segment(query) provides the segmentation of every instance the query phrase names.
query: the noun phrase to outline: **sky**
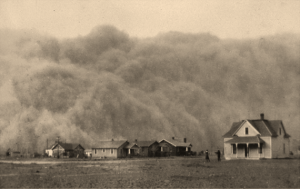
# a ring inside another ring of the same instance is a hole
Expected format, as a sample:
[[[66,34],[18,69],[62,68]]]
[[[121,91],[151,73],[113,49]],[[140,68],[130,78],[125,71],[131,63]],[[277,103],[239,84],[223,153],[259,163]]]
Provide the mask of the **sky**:
[[[186,1],[178,0],[153,0],[149,1],[141,0],[112,0],[82,1],[76,0],[72,1],[66,0],[62,1],[58,0],[45,1],[31,0],[14,1],[2,0],[0,4],[0,28],[21,29],[25,29],[36,30],[40,32],[44,32],[56,37],[61,38],[82,36],[88,34],[94,26],[107,24],[112,25],[134,37],[144,38],[156,36],[157,34],[172,31],[177,31],[187,33],[200,33],[207,32],[222,38],[254,38],[266,35],[272,35],[280,33],[300,33],[300,0],[294,0],[283,1],[277,0],[264,0],[260,1],[256,0],[231,0],[227,1],[219,0],[212,0],[208,1],[198,0],[190,0]]]

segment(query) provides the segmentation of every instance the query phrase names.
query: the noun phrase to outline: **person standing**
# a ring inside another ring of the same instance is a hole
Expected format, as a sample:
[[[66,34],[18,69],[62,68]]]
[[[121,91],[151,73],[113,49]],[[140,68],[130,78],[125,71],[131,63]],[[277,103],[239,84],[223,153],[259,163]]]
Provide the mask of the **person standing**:
[[[220,150],[217,151],[218,161],[221,161],[220,156],[221,158],[221,154]]]
[[[206,150],[205,155],[206,162],[210,162],[208,150]]]

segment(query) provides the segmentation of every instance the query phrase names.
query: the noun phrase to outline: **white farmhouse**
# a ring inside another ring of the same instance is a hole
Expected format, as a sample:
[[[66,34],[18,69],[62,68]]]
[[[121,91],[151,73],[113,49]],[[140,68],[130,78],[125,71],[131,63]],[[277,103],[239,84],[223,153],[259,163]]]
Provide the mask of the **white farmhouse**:
[[[287,133],[281,120],[268,120],[264,119],[264,114],[261,114],[261,119],[257,120],[245,120],[238,122],[234,122],[230,130],[224,135],[224,155],[225,159],[249,159],[272,158],[283,158],[289,156],[290,148],[290,135]]]

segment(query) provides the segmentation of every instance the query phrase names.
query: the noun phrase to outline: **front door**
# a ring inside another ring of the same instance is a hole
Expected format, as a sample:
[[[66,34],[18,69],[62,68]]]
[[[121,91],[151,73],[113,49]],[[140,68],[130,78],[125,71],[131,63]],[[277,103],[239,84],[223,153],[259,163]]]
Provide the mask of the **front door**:
[[[247,146],[245,146],[245,158],[247,158]]]

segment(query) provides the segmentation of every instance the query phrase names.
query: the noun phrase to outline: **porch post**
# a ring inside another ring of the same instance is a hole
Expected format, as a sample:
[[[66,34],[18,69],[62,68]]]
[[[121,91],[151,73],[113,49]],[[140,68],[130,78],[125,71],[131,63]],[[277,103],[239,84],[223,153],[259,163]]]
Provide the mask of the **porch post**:
[[[249,146],[248,148],[249,143],[247,143],[247,152],[246,150],[247,154],[247,158],[249,158]]]
[[[236,143],[236,159],[238,156],[238,143]]]
[[[130,155],[130,147],[128,150],[128,154]]]

